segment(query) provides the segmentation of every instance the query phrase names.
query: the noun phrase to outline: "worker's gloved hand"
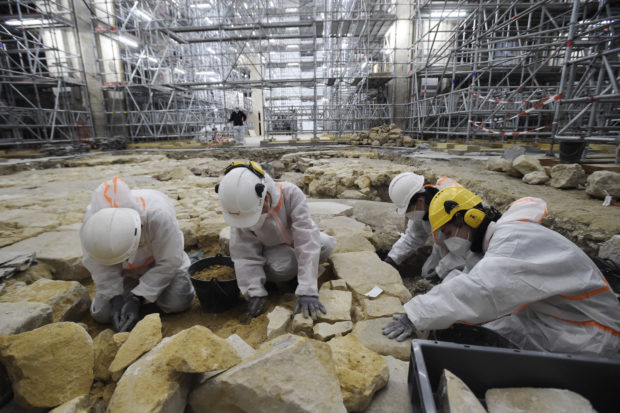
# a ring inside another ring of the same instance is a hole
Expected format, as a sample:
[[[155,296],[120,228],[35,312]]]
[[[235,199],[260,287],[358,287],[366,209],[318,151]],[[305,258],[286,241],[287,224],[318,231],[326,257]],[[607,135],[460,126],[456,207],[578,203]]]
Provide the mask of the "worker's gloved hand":
[[[260,315],[265,309],[267,302],[267,296],[263,297],[250,297],[248,305],[248,314],[252,317],[256,317]]]
[[[384,261],[392,266],[396,269],[398,269],[398,265],[393,259],[388,256],[384,259]]]
[[[390,323],[383,327],[383,334],[388,336],[388,338],[393,339],[395,338],[398,342],[403,341],[415,333],[416,329],[412,322],[409,319],[406,314],[394,314],[393,317],[395,321],[390,322]]]
[[[141,306],[141,302],[138,296],[133,295],[127,299],[124,304],[121,311],[121,324],[119,332],[126,332],[131,331],[138,321],[139,317],[139,311]]]
[[[323,314],[327,313],[325,308],[321,302],[319,301],[318,297],[302,295],[303,296],[299,296],[294,308],[294,315],[302,310],[304,318],[308,318],[309,315],[313,320],[317,320],[320,310]]]
[[[113,328],[116,332],[120,332],[120,329],[122,325],[122,319],[121,315],[123,306],[125,302],[123,295],[117,295],[112,298],[110,302],[111,306],[111,312],[112,324]]]

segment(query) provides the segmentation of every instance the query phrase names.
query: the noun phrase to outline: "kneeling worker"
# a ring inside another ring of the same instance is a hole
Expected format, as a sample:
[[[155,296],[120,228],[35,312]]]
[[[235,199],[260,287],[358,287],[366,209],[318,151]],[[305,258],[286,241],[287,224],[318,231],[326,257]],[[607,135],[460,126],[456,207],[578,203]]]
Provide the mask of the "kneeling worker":
[[[96,294],[91,306],[91,315],[99,323],[111,323],[116,332],[130,331],[138,321],[140,308],[143,303],[154,303],[165,313],[174,313],[187,310],[194,301],[195,293],[187,272],[190,262],[185,252],[183,235],[178,226],[175,210],[171,200],[161,192],[154,190],[131,190],[119,176],[100,185],[93,193],[80,233],[84,264],[91,274],[96,287]]]
[[[282,282],[297,278],[298,285],[295,292],[298,297],[294,312],[303,311],[304,316],[316,319],[319,311],[325,313],[325,309],[318,299],[317,277],[319,264],[326,261],[335,246],[335,239],[320,232],[311,217],[305,195],[296,185],[286,182],[277,183],[254,162],[234,162],[226,168],[224,177],[216,187],[225,220],[231,227],[230,252],[241,292],[248,300],[249,316],[256,317],[264,311],[268,294],[264,286],[265,281]]]
[[[446,239],[445,243],[453,254],[462,255],[470,251],[484,251],[485,255],[469,272],[456,275],[440,284],[424,295],[416,296],[405,305],[405,314],[394,316],[397,320],[384,327],[383,334],[402,341],[418,330],[434,330],[445,329],[457,322],[480,324],[495,331],[523,349],[583,354],[617,358],[620,347],[620,304],[597,266],[579,247],[558,233],[538,224],[547,213],[545,201],[537,198],[523,198],[514,202],[503,215],[489,213],[479,197],[462,187],[450,187],[442,190],[434,197],[428,210],[433,231],[441,231]]]
[[[428,209],[432,199],[439,190],[451,186],[461,186],[457,182],[444,176],[440,177],[434,185],[424,185],[424,176],[410,172],[405,172],[397,175],[391,181],[388,193],[397,210],[398,215],[407,217],[408,221],[406,230],[392,247],[384,261],[398,269],[401,264],[415,254],[419,248],[425,245],[429,237],[432,242],[432,252],[423,265],[421,272],[422,277],[431,278],[436,275],[442,280],[454,269],[467,271],[479,261],[482,254],[470,253],[463,257],[450,254],[443,242],[443,236],[433,236],[428,215]]]

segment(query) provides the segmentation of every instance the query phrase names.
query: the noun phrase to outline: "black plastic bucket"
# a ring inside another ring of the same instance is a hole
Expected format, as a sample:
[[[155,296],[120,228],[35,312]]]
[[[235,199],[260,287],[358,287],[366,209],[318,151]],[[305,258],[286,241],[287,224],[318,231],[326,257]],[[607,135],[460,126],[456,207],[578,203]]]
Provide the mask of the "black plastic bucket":
[[[193,275],[211,266],[218,265],[224,265],[233,267],[233,262],[229,256],[224,256],[218,254],[215,256],[202,259],[192,264],[188,270],[190,277],[203,311],[211,313],[217,313],[226,311],[238,304],[240,291],[236,279],[223,281],[218,280],[214,278],[208,281],[196,279]]]
[[[429,339],[438,341],[451,342],[459,344],[487,346],[514,349],[519,348],[510,341],[496,332],[488,328],[480,326],[468,325],[460,323],[455,323],[449,328],[441,330],[435,330],[430,332]]]
[[[561,161],[571,163],[578,163],[581,159],[586,145],[586,141],[561,141],[559,145],[559,157]]]

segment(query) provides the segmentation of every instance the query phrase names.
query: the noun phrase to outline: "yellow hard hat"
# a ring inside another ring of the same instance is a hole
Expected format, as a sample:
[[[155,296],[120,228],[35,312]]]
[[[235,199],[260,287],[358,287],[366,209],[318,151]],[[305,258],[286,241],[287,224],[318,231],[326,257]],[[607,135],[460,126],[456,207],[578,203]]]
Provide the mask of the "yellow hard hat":
[[[433,198],[429,206],[429,219],[433,232],[439,229],[451,220],[458,211],[464,210],[469,211],[483,201],[480,197],[468,190],[462,187],[450,186],[439,191]],[[484,217],[484,212],[475,209],[477,213],[465,220],[466,224],[474,228],[478,227]]]

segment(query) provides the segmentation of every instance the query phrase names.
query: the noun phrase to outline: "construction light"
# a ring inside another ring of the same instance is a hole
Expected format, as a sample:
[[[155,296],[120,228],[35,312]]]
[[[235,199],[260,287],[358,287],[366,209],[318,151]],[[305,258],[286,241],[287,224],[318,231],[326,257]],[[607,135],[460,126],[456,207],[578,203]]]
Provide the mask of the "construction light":
[[[215,54],[215,51],[210,47],[209,46],[206,50],[211,54]]]
[[[157,59],[153,57],[148,56],[147,59],[149,61],[152,63],[157,64],[159,62],[158,59]]]
[[[13,19],[7,20],[6,19],[5,24],[11,26],[23,26],[21,27],[36,26],[49,24],[52,22],[51,21],[47,19],[29,18],[25,18],[23,19]]]
[[[176,68],[174,68],[174,72],[181,74],[186,74],[186,71],[182,69]]]
[[[300,64],[296,63],[287,63],[287,66],[297,66]]]
[[[299,9],[295,8],[287,8],[286,7],[285,12],[290,13],[296,12]]]
[[[130,47],[137,48],[139,45],[136,41],[132,39],[122,35],[118,35],[116,39],[118,41]]]
[[[200,3],[198,4],[194,4],[190,5],[190,8],[196,8],[201,9],[212,8],[212,5],[208,3]]]
[[[139,9],[135,9],[134,11],[136,15],[137,15],[140,17],[144,20],[148,22],[152,21],[152,17],[150,15]]]
[[[464,17],[467,15],[467,11],[463,10],[436,10],[430,12],[430,17],[441,18],[453,18]]]
[[[248,9],[248,7],[247,3],[243,3],[244,8],[247,9]]]
[[[296,45],[287,45],[286,48],[288,49],[292,49],[297,48],[300,46]]]

